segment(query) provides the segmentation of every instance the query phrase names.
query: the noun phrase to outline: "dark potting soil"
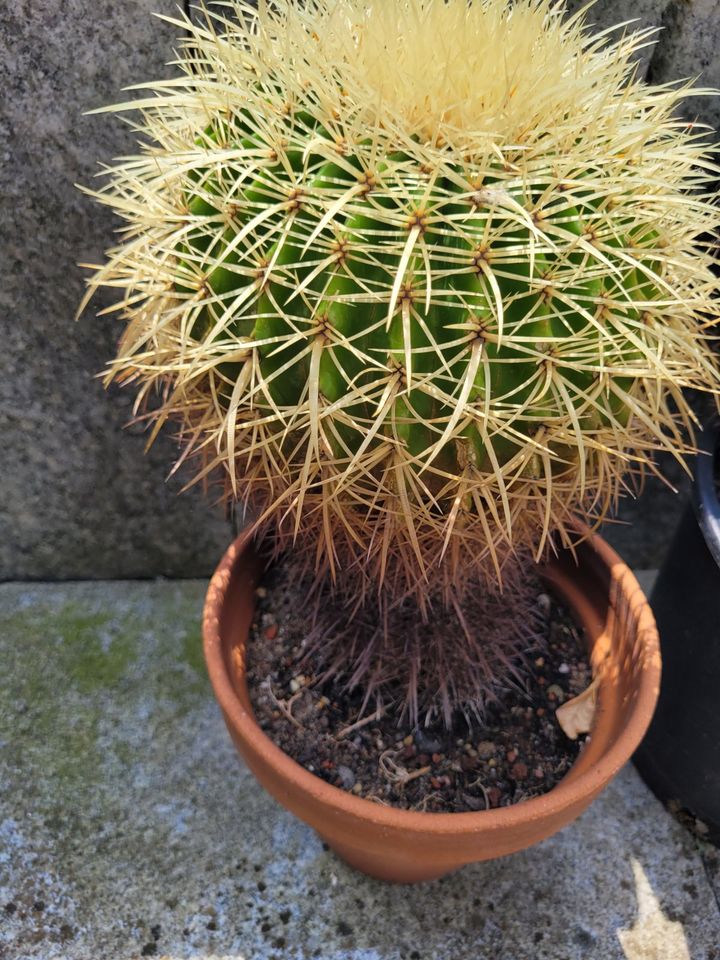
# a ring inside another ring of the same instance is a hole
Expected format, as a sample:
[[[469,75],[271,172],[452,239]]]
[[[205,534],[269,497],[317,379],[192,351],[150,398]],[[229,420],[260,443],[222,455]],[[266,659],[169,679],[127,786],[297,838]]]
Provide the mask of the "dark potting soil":
[[[582,692],[593,678],[582,636],[567,609],[537,585],[537,603],[545,615],[545,633],[527,659],[529,668],[524,688],[509,684],[487,708],[482,723],[458,715],[449,731],[441,720],[430,726],[399,720],[391,709],[378,711],[370,707],[362,714],[362,690],[346,691],[340,681],[315,683],[305,647],[308,618],[302,611],[304,592],[279,563],[266,574],[256,596],[256,609],[248,641],[247,660],[248,689],[257,721],[263,730],[286,753],[321,779],[363,798],[395,807],[431,812],[474,811],[509,805],[546,792],[559,782],[578,757],[584,739],[570,740],[560,728],[554,712],[560,704]]]

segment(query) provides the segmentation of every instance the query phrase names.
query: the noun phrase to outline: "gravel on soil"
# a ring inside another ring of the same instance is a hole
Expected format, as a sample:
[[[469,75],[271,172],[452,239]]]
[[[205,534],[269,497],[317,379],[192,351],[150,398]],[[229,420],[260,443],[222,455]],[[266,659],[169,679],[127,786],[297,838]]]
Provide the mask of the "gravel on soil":
[[[545,615],[545,634],[525,660],[529,667],[524,685],[509,683],[487,707],[483,721],[455,715],[450,730],[441,721],[430,725],[412,725],[388,704],[363,708],[363,690],[346,688],[342,676],[330,681],[316,682],[323,670],[307,651],[307,615],[303,614],[304,587],[280,562],[268,571],[257,590],[256,608],[248,643],[247,661],[249,694],[259,725],[277,745],[309,771],[343,790],[385,805],[430,812],[474,811],[505,806],[547,792],[562,779],[576,760],[584,742],[567,739],[555,717],[555,708],[585,690],[592,678],[583,636],[566,608],[537,585],[537,604]],[[443,627],[431,622],[427,629]]]

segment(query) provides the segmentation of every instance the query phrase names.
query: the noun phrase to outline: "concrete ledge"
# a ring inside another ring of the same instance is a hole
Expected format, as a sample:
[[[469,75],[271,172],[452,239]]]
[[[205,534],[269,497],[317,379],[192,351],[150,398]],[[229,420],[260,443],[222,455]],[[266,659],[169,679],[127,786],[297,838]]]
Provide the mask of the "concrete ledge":
[[[495,960],[621,960],[719,960],[720,915],[710,882],[718,867],[714,851],[704,851],[654,800],[629,767],[578,822],[534,849],[495,862],[471,866],[449,878],[415,888],[391,888],[351,872],[305,827],[269,800],[235,756],[209,689],[200,654],[199,623],[204,581],[0,585],[0,855],[0,956],[5,960],[125,960],[147,956],[187,960],[306,960],[459,960],[491,957]]]

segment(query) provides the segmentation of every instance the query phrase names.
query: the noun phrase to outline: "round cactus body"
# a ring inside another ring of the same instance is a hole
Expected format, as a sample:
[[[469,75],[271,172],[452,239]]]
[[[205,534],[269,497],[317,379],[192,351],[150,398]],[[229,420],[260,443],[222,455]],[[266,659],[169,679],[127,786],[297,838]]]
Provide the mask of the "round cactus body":
[[[498,578],[508,555],[529,549],[539,558],[552,531],[568,540],[577,514],[599,520],[660,448],[681,455],[689,448],[681,430],[692,422],[682,388],[718,389],[718,376],[708,345],[716,284],[701,235],[715,220],[706,186],[712,174],[701,135],[674,115],[682,91],[643,85],[633,75],[631,55],[645,34],[604,45],[548,0],[487,0],[309,1],[302,9],[285,0],[253,7],[235,0],[232,19],[209,13],[203,26],[189,25],[183,79],[154,84],[155,95],[139,103],[151,142],[142,155],[116,167],[100,196],[130,222],[127,236],[92,282],[126,288],[122,308],[129,322],[110,375],[162,390],[155,420],[180,419],[189,449],[201,456],[200,476],[222,467],[229,496],[251,502],[282,543],[299,535],[319,568],[354,572],[358,592],[384,582],[392,594],[414,592],[422,599],[430,583],[455,596],[475,576]]]

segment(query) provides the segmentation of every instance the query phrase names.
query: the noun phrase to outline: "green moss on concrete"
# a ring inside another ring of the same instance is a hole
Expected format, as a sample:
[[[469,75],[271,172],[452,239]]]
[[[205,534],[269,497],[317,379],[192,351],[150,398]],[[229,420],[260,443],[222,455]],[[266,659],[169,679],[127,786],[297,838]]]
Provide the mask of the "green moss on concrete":
[[[63,617],[58,626],[61,633],[61,659],[66,661],[68,679],[75,684],[80,691],[85,693],[111,687],[120,682],[136,655],[137,647],[137,625],[132,620],[113,625],[109,615],[85,616],[76,606],[68,605],[63,612]]]
[[[147,727],[145,746],[155,748],[163,732],[210,695],[204,664],[199,630],[203,584],[59,584],[52,594],[37,594],[37,588],[8,585],[2,588],[6,601],[0,605],[0,660],[9,667],[0,678],[0,740],[4,745],[3,760],[20,773],[29,764],[43,772],[43,784],[34,784],[50,809],[89,794],[106,780],[109,765],[130,766],[143,743],[129,744],[114,734],[124,716],[153,713],[153,723]],[[123,593],[130,592],[153,603],[123,603]]]
[[[188,631],[184,639],[182,646],[182,657],[204,681],[207,676],[206,667],[203,654],[202,641],[202,637],[199,629]]]
[[[12,668],[3,685],[8,708],[0,717],[0,735],[8,744],[7,752],[17,761],[40,763],[58,787],[76,788],[97,775],[99,758],[96,746],[98,717],[91,693],[117,684],[132,659],[134,647],[130,640],[109,634],[110,615],[106,614],[88,614],[81,604],[67,603],[54,610],[33,609],[25,614],[2,618],[0,626]],[[71,714],[58,710],[57,699],[58,690],[72,698],[74,708]]]
[[[21,685],[24,694],[34,700],[39,699],[47,686],[59,682],[71,685],[83,694],[114,686],[120,681],[136,656],[138,624],[132,621],[117,621],[108,613],[88,613],[83,604],[67,602],[58,609],[46,610],[35,608],[24,614],[15,614],[0,618],[0,625],[5,635],[5,645],[13,645],[7,654],[19,668],[13,679]]]

